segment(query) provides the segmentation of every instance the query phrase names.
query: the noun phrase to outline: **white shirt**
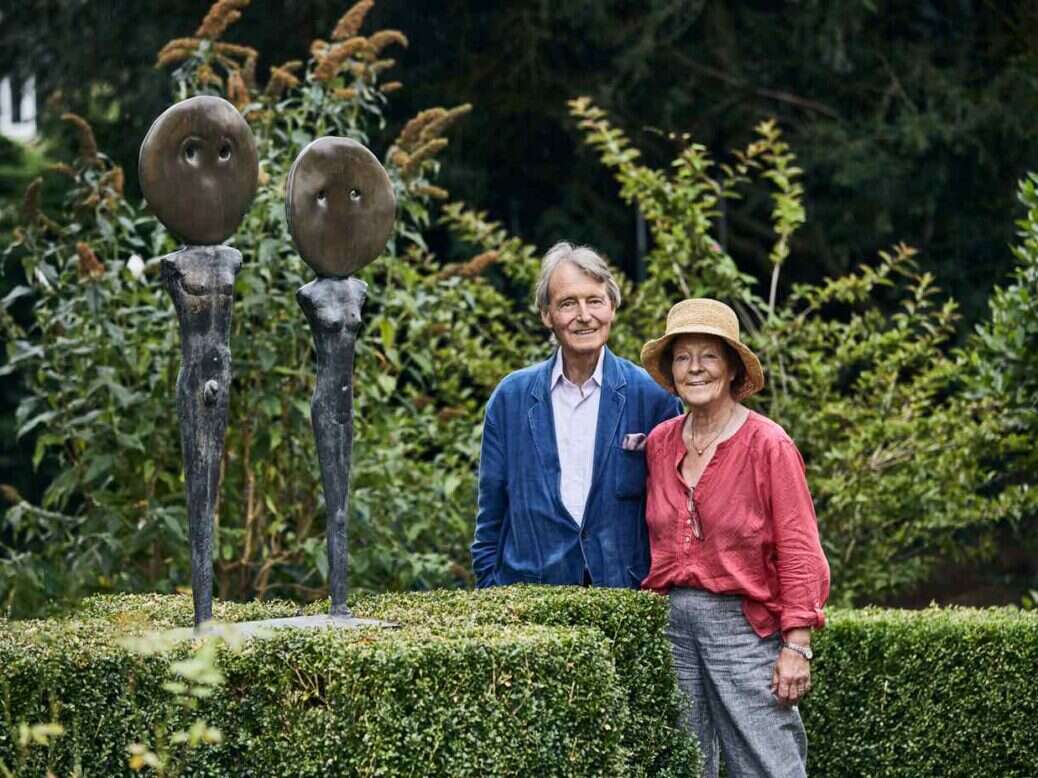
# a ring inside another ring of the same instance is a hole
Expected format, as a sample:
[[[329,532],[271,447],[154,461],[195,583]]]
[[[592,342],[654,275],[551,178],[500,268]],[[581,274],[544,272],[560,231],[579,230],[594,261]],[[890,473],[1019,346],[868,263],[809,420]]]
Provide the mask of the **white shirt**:
[[[582,525],[593,473],[595,440],[602,383],[604,352],[603,348],[592,376],[579,387],[568,379],[563,372],[563,357],[560,349],[556,357],[550,381],[554,423],[561,471],[560,489],[563,505],[578,525]]]

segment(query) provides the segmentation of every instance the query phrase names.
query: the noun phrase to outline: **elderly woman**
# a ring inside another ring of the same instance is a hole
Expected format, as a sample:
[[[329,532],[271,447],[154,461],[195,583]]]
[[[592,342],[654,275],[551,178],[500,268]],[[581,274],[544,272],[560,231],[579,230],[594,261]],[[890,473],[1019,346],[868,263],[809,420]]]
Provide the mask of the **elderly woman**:
[[[730,307],[713,299],[689,299],[677,304],[669,311],[665,335],[644,345],[641,361],[651,377],[683,400],[688,413],[657,425],[645,442],[648,471],[646,518],[650,537],[651,567],[641,587],[669,595],[670,619],[668,632],[680,686],[691,702],[690,723],[702,746],[705,776],[717,776],[720,754],[730,776],[805,776],[807,743],[796,704],[810,690],[811,630],[824,624],[822,609],[829,592],[829,567],[819,542],[816,519],[800,453],[782,427],[740,403],[764,387],[760,361],[740,340],[738,319]]]

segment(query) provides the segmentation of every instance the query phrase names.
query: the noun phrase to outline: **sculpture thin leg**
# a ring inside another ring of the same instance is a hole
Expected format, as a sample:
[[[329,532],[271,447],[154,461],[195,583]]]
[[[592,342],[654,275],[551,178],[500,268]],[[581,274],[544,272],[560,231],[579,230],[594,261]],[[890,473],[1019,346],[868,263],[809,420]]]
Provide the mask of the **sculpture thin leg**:
[[[304,311],[313,333],[317,357],[317,380],[311,403],[311,417],[316,440],[327,512],[327,535],[331,616],[351,617],[346,602],[348,587],[348,528],[349,482],[353,437],[353,404],[352,381],[356,335],[361,323],[361,312],[366,294],[366,285],[356,278],[318,278],[297,291],[297,300]]]
[[[228,418],[231,359],[229,344],[234,279],[241,266],[241,253],[226,246],[188,246],[161,259],[163,283],[173,300],[180,326],[182,359],[177,384],[177,405],[180,422],[182,454],[185,474],[195,627],[212,618],[212,539],[213,515],[220,483],[220,469]]]

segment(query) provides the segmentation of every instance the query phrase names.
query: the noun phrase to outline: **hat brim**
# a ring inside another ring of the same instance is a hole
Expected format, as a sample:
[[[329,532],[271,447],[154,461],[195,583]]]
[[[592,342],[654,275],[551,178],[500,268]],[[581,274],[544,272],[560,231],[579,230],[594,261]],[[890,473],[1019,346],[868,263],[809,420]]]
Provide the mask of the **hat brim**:
[[[745,377],[740,385],[732,388],[733,397],[737,402],[762,390],[765,384],[762,366],[758,358],[745,344],[731,338],[718,328],[697,324],[672,331],[661,337],[647,342],[643,347],[641,353],[641,362],[643,367],[656,382],[673,394],[677,394],[670,366],[662,364],[662,359],[673,339],[682,335],[695,334],[711,335],[719,338],[728,344],[739,355],[744,367]]]

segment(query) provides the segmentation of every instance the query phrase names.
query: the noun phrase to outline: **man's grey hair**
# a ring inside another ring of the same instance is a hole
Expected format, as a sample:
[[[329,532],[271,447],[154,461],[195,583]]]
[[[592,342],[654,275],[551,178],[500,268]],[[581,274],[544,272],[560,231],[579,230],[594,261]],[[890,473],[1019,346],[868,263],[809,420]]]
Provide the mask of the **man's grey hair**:
[[[542,312],[548,310],[550,304],[549,291],[550,278],[561,263],[567,262],[572,264],[589,277],[599,282],[606,284],[608,296],[614,309],[618,309],[621,302],[620,290],[605,260],[593,249],[587,246],[574,246],[567,242],[558,242],[544,256],[535,292],[535,298],[538,309]]]

